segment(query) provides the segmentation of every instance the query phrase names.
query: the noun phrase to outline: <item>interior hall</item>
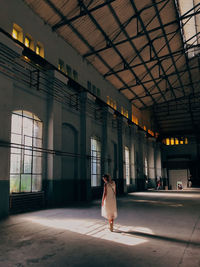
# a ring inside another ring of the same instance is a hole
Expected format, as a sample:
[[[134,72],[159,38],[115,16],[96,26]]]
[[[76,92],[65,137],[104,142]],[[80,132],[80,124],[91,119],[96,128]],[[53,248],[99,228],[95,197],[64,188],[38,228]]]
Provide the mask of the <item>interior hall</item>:
[[[84,266],[187,267],[200,267],[200,42],[200,0],[0,0],[0,252],[0,267],[52,266]],[[109,196],[114,193],[115,215],[104,215],[103,208],[108,209]]]

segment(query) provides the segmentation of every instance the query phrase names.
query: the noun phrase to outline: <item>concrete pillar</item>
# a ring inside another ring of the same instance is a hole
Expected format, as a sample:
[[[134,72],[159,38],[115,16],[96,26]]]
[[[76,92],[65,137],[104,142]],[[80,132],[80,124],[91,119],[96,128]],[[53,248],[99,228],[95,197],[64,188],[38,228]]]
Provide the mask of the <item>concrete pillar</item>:
[[[85,92],[81,92],[80,95],[80,177],[79,184],[77,185],[79,189],[79,200],[83,201],[90,200],[91,198],[91,186],[90,167],[91,167],[89,158],[87,158],[87,153],[89,156],[91,144],[90,143],[90,136],[87,136],[88,120],[86,112],[87,100],[87,93]]]
[[[137,135],[137,150],[136,167],[136,175],[137,173],[136,182],[137,190],[144,190],[145,186],[144,180],[144,145],[146,140],[145,133],[142,131],[138,130]]]
[[[62,192],[63,190],[61,178],[61,156],[55,153],[51,154],[49,153],[47,157],[47,178],[44,182],[44,189],[47,193],[47,203],[49,206],[62,205],[63,200],[62,197]],[[54,151],[62,151],[62,104],[56,100],[54,96],[50,96],[47,103],[47,129],[46,133],[47,139],[47,148]],[[52,90],[53,93],[53,87]]]
[[[133,125],[131,127],[131,148],[130,153],[131,151],[130,160],[130,169],[131,185],[131,190],[135,190],[136,188],[136,127],[137,126]]]
[[[108,173],[108,109],[107,107],[103,107],[102,116],[102,143],[101,160],[101,174]]]
[[[1,113],[0,120],[0,175],[0,219],[7,216],[9,213],[9,185],[10,163],[10,148],[9,148],[11,129],[11,125],[12,103],[12,97],[13,99],[12,92],[13,94],[12,85],[13,87],[12,82],[6,79],[2,76],[1,75],[0,92],[0,115]]]
[[[124,156],[123,149],[123,118],[120,116],[119,116],[117,121],[118,125],[117,129],[118,131],[118,157],[119,175],[118,183],[117,185],[119,194],[123,194],[124,192],[124,171],[123,154]]]
[[[156,185],[156,176],[155,165],[156,167],[155,162],[155,139],[150,137],[148,139],[148,157],[149,173],[149,179],[150,185],[151,187],[155,187]]]
[[[157,177],[162,178],[162,182],[163,188],[167,185],[167,183],[166,179],[163,178],[166,178],[162,175],[162,171],[161,156],[161,147],[160,143],[155,143],[155,177],[157,178],[159,178]]]

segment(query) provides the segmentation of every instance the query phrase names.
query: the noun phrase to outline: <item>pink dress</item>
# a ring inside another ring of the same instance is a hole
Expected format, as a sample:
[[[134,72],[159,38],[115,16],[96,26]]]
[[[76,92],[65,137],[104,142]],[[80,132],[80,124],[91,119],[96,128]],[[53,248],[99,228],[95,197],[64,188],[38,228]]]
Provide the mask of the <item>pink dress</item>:
[[[104,205],[101,208],[101,215],[107,219],[109,220],[111,219],[115,219],[117,216],[117,207],[116,202],[115,187],[115,183],[114,181],[111,183],[107,183],[106,185],[107,193],[104,201]]]

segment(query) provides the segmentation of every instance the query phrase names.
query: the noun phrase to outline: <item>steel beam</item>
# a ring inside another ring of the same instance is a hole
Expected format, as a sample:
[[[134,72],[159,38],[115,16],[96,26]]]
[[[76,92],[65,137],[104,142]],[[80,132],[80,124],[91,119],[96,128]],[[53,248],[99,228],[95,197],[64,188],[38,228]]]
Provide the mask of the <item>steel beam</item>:
[[[152,29],[148,30],[148,33],[151,33],[162,29],[162,27],[167,27],[171,25],[176,24],[177,26],[177,31],[179,28],[179,24],[177,19],[175,20],[170,22],[162,25],[163,26],[159,26]],[[112,48],[110,47],[106,45],[106,46],[92,52],[87,53],[82,56],[84,57],[88,57],[99,53],[103,51]],[[133,40],[146,35],[145,32],[141,32],[134,36],[130,36],[130,40]],[[200,14],[200,11],[199,11],[189,15],[179,18],[182,20],[198,14]],[[118,42],[112,44],[116,46],[117,46],[129,41],[129,40],[125,39]]]
[[[127,68],[131,73],[136,80],[138,79],[137,75],[136,74],[129,66],[129,65],[120,52],[115,46],[112,42],[109,37],[104,31],[96,20],[88,11],[85,5],[83,5],[85,11],[88,12],[88,15],[93,23],[103,36],[104,37],[106,42],[110,42],[109,43],[125,65],[127,66]],[[143,85],[142,85],[147,94],[149,93],[147,88]],[[156,103],[154,98],[150,95],[149,95],[154,103]],[[109,3],[108,5],[111,10],[111,7]],[[116,19],[117,19],[116,15],[115,18]],[[133,94],[133,92],[131,89],[130,92],[131,90]],[[125,30],[122,31],[125,32]],[[81,0],[77,0],[79,1]],[[120,24],[119,25],[120,27]]]
[[[173,63],[176,73],[178,77],[179,82],[182,88],[183,95],[185,95],[185,92],[182,85],[182,80],[181,82],[180,76],[178,72],[177,67],[174,60],[173,56],[171,56],[171,59]],[[166,33],[164,27],[161,27],[162,32],[164,36],[166,44],[167,44],[167,47],[170,54],[172,53],[171,48],[169,44],[169,42],[166,36]],[[162,26],[163,24],[161,19],[160,14],[157,8],[157,6],[154,6],[155,11],[159,22],[161,25]],[[174,93],[173,89],[170,83],[170,88],[172,91],[172,93]],[[153,0],[151,1],[155,4],[156,3],[155,0]],[[166,74],[165,70],[163,71],[164,75]]]
[[[70,23],[68,25],[71,29],[85,45],[92,51],[94,51],[94,49],[88,42],[74,26]],[[50,0],[45,0],[45,1],[56,13],[61,19],[64,19],[65,17],[56,7]],[[102,63],[111,71],[113,71],[112,69],[106,61],[99,55],[97,55],[97,56]],[[127,86],[127,85],[121,78],[121,77],[116,74],[116,76],[121,83],[125,85],[123,86]],[[144,102],[141,99],[140,101],[144,108],[146,106]],[[136,96],[137,96],[137,94],[131,90],[130,90],[133,95]],[[137,107],[136,104],[135,106]]]
[[[143,59],[137,49],[133,42],[131,41],[129,36],[125,29],[122,29],[124,34],[129,41],[130,44],[133,49],[134,53],[135,51],[138,57],[139,57],[141,61],[144,65],[145,68],[154,81],[155,85],[157,85],[157,82],[155,81],[153,76],[146,64],[145,64]],[[108,6],[115,19],[119,26],[120,27],[121,27],[121,23],[118,17],[113,8],[109,5]],[[149,90],[145,87],[143,83],[141,83],[141,85],[143,88],[146,94],[149,95],[153,102],[156,103],[155,99],[153,97],[149,92]],[[157,86],[158,90],[159,90],[161,95],[162,95],[161,89]],[[132,71],[133,71],[132,68],[131,69],[129,65],[128,64],[128,69]],[[137,78],[135,74],[136,81],[139,80],[138,77]],[[163,97],[165,100],[164,94]],[[139,12],[135,12],[136,14]]]

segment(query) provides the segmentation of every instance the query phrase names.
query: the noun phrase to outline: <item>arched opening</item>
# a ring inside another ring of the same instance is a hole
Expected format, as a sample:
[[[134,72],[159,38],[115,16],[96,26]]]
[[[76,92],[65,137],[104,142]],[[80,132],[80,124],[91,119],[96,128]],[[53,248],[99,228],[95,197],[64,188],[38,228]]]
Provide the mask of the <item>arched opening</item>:
[[[78,153],[78,132],[71,124],[65,123],[62,125],[62,149],[63,153],[62,158],[62,181],[63,189],[62,187],[63,193],[63,203],[70,200],[76,200],[78,197]]]

